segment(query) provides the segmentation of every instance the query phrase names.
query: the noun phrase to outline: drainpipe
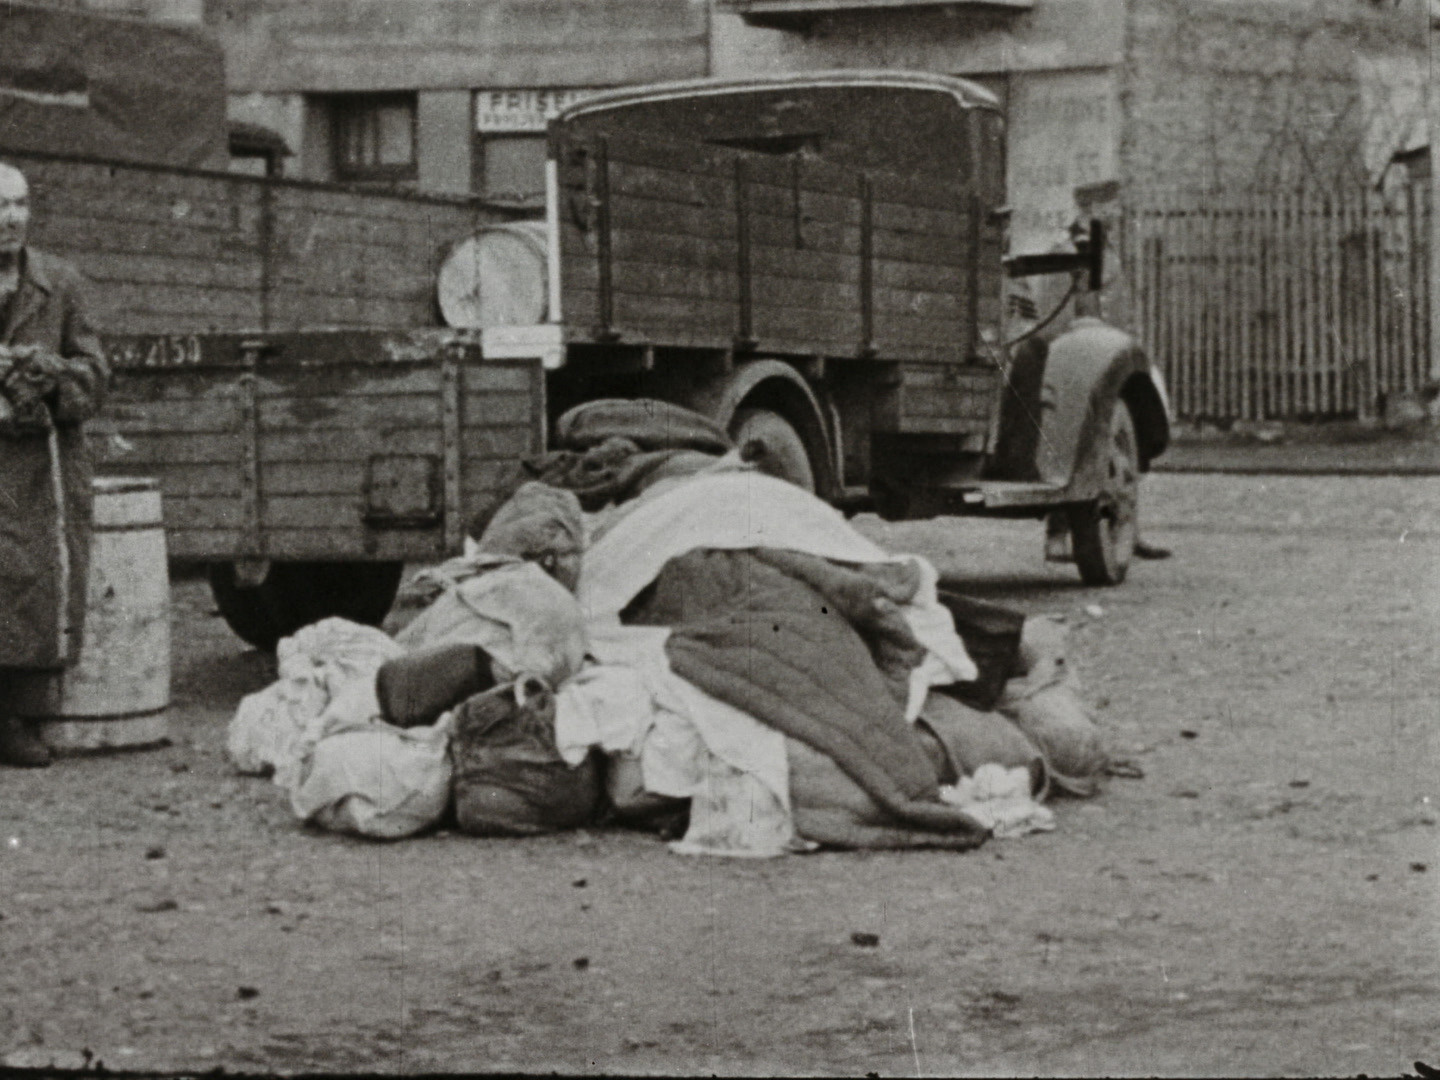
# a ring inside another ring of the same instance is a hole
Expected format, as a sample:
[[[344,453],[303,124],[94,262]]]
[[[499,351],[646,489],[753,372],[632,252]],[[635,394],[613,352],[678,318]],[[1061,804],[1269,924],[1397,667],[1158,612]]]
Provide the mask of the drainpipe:
[[[1432,1],[1428,6],[1429,18],[1427,49],[1428,68],[1427,91],[1427,109],[1431,199],[1429,281],[1430,303],[1430,382],[1440,382],[1440,6]]]

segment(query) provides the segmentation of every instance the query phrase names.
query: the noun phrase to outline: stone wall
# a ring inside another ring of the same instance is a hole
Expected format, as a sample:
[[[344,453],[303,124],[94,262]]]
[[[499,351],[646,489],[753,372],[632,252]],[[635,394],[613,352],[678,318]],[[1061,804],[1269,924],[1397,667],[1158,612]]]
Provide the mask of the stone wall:
[[[1426,5],[1419,0],[1130,0],[1120,101],[1124,119],[1120,151],[1121,173],[1128,187],[1240,188],[1375,182],[1395,151],[1414,144],[1424,125]]]

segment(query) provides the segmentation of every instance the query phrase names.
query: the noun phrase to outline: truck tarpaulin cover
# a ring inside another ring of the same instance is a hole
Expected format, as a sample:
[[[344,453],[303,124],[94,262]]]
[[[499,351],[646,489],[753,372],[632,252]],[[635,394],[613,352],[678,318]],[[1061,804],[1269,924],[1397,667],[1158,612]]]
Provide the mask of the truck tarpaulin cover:
[[[223,167],[225,160],[225,100],[223,54],[218,45],[198,31],[126,19],[0,3],[0,150],[63,154],[175,166]]]

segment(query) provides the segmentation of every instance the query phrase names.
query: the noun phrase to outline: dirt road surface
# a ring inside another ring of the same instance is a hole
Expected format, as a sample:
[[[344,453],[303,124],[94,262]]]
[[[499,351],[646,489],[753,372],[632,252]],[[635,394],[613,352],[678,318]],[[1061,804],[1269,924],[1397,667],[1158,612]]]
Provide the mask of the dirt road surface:
[[[564,1073],[1236,1075],[1392,1073],[1440,1062],[1440,787],[1436,781],[1440,644],[1440,479],[1158,475],[1146,481],[1148,534],[1177,551],[1170,562],[1138,564],[1120,590],[1083,589],[1070,569],[1042,564],[1035,523],[860,524],[891,549],[920,551],[969,581],[977,594],[1070,619],[1072,654],[1114,749],[1143,767],[1144,779],[1113,779],[1100,799],[1058,803],[1056,832],[989,844],[975,853],[819,854],[758,862],[684,858],[643,833],[591,832],[520,841],[479,841],[448,833],[385,845],[304,830],[268,781],[234,776],[223,756],[225,726],[239,696],[267,684],[269,663],[229,635],[198,580],[176,583],[173,745],[152,752],[64,761],[44,772],[0,771],[0,1059],[16,1064],[103,1062],[110,1069],[269,1071],[557,1070]]]

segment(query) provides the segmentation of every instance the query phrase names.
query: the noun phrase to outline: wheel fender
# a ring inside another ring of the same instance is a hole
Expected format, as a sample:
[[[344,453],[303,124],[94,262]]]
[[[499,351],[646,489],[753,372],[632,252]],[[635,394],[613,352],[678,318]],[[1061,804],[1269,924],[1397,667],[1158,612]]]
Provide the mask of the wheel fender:
[[[835,494],[837,470],[833,455],[833,444],[820,400],[804,378],[790,365],[775,359],[757,359],[737,364],[727,373],[690,390],[684,404],[709,417],[728,430],[736,412],[742,407],[768,408],[778,413],[793,425],[809,451],[818,493],[825,497]]]
[[[1042,427],[1035,458],[1039,474],[1045,482],[1066,485],[1068,498],[1079,502],[1093,497],[1101,489],[1101,452],[1111,411],[1117,401],[1124,401],[1134,414],[1143,465],[1163,450],[1168,440],[1168,422],[1162,392],[1156,387],[1149,360],[1135,338],[1094,318],[1081,318],[1051,343],[1044,373],[1042,393]]]

